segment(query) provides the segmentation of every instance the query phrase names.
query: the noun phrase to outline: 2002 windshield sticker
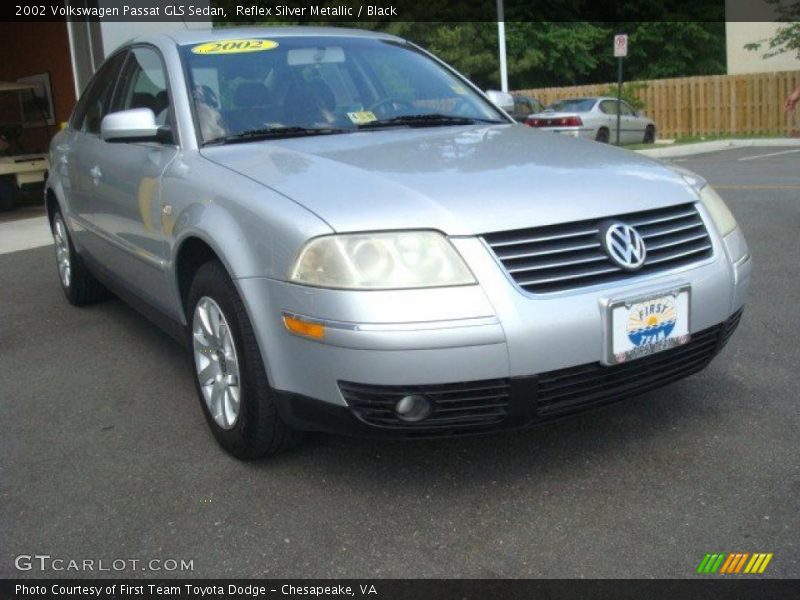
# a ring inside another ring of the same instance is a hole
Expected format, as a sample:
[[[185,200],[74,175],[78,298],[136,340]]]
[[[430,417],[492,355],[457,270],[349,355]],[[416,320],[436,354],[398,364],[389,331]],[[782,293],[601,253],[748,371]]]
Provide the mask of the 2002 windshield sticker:
[[[244,53],[271,50],[278,47],[278,43],[272,40],[254,39],[240,39],[238,40],[222,40],[215,42],[209,42],[192,47],[192,53],[205,55],[210,54],[225,54]]]

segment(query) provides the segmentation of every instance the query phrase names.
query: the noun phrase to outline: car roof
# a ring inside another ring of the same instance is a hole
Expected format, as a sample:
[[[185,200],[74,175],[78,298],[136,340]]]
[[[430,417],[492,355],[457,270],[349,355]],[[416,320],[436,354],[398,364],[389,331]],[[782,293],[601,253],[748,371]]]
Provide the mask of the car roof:
[[[337,37],[387,39],[398,41],[405,41],[398,37],[387,33],[350,28],[328,27],[261,27],[209,28],[187,29],[156,35],[135,38],[124,44],[163,41],[169,40],[178,45],[183,45],[230,39],[298,37]]]

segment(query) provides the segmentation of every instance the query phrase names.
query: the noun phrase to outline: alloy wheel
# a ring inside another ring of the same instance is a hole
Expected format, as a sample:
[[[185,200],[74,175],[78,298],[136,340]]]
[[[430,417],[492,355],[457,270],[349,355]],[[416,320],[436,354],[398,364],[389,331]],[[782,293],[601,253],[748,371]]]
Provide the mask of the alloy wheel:
[[[197,376],[206,406],[217,425],[226,430],[234,427],[239,417],[241,406],[241,396],[239,364],[231,331],[227,319],[218,304],[210,297],[202,296],[196,305],[192,321],[193,352]]]
[[[53,233],[55,245],[57,264],[60,280],[65,289],[71,285],[72,264],[68,235],[61,215],[55,215],[54,222]]]

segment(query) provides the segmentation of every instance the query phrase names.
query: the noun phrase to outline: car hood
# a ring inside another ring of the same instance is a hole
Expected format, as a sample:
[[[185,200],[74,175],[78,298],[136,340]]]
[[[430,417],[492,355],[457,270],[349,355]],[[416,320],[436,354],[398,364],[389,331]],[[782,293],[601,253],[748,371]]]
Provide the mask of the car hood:
[[[450,235],[470,235],[620,214],[695,200],[696,196],[684,179],[669,167],[626,150],[536,131],[522,125],[504,125],[374,130],[346,134],[307,137],[204,148],[201,152],[206,158],[254,180],[303,205],[339,232],[353,231],[424,228],[440,230]]]

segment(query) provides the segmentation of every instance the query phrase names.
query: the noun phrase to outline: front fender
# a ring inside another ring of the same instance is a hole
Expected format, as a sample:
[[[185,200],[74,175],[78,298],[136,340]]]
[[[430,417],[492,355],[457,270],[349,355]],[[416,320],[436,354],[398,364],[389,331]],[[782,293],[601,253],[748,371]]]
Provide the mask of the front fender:
[[[213,250],[234,280],[253,277],[262,277],[283,280],[300,250],[307,240],[317,236],[332,233],[331,228],[317,216],[293,201],[246,177],[195,155],[187,158],[184,154],[173,161],[162,179],[162,202],[170,208],[164,215],[163,228],[170,247],[168,265],[176,300],[180,302],[177,268],[177,259],[183,245],[191,238],[200,239]]]

